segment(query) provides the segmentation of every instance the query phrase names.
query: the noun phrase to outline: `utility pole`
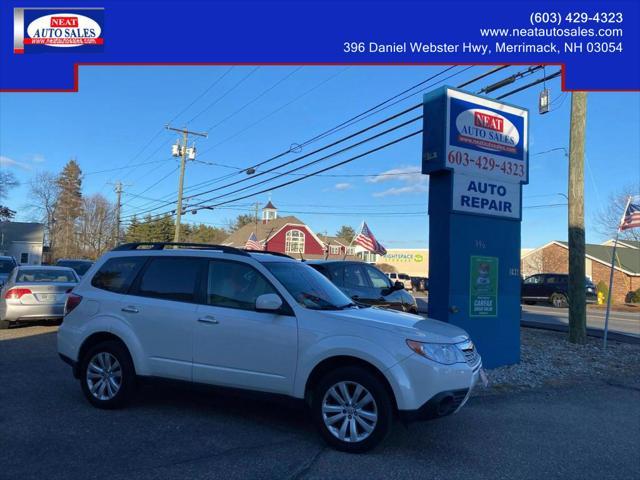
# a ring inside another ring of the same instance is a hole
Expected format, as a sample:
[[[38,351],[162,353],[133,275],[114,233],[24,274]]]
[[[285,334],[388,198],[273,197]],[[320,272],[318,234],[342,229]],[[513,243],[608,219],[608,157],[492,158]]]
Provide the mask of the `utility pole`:
[[[254,206],[255,208],[255,231],[257,237],[258,223],[259,208],[261,204],[258,202],[256,202]]]
[[[568,189],[568,215],[569,277],[568,293],[569,309],[569,341],[573,343],[584,344],[586,340],[586,330],[585,251],[584,200],[584,157],[587,92],[572,92],[571,108]]]
[[[207,138],[207,133],[200,133],[184,129],[174,128],[167,125],[166,129],[182,133],[183,137],[182,146],[179,142],[174,146],[173,155],[181,157],[178,191],[174,240],[176,243],[180,241],[180,236],[182,209],[183,191],[184,177],[187,158],[187,153],[191,160],[195,159],[195,147],[189,149],[187,145],[189,135],[193,135]]]
[[[120,239],[120,224],[121,202],[121,197],[123,185],[119,180],[115,185],[116,201],[115,223],[114,242],[115,246],[119,245]]]

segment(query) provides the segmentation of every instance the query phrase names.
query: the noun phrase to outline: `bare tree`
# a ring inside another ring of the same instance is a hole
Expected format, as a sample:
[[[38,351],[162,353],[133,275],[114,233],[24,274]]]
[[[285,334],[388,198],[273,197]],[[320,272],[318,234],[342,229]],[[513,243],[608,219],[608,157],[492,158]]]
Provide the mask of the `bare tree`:
[[[57,182],[57,176],[53,173],[44,171],[35,174],[30,183],[30,192],[29,196],[30,202],[27,206],[31,211],[37,220],[43,223],[45,231],[45,242],[51,249],[53,241],[52,233],[55,220],[55,211],[58,198],[59,190]]]
[[[615,237],[623,212],[628,200],[629,196],[636,195],[640,192],[640,184],[635,185],[631,184],[610,195],[606,207],[597,214],[594,219],[595,227],[596,231],[611,238]],[[631,229],[620,232],[620,239],[640,241],[640,231],[637,229]]]
[[[95,195],[83,198],[82,212],[78,222],[78,229],[81,253],[85,256],[94,259],[98,257],[112,246],[116,220],[115,209],[115,205],[100,194],[93,194]]]
[[[7,206],[2,204],[3,200],[8,196],[8,192],[13,188],[17,187],[19,183],[15,176],[12,172],[4,171],[0,171],[0,221],[11,220],[15,215],[15,211],[11,209]]]

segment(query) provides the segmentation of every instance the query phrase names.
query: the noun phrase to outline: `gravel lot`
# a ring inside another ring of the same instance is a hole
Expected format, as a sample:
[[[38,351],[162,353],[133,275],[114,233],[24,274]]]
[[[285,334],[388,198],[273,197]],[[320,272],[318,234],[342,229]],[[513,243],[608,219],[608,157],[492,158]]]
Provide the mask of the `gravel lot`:
[[[566,333],[536,329],[521,328],[521,363],[514,365],[487,370],[490,386],[483,390],[478,390],[479,394],[504,390],[520,390],[545,386],[587,382],[605,379],[614,380],[618,377],[633,376],[640,377],[640,345],[609,341],[606,351],[602,347],[602,339],[588,336],[586,345],[577,345],[568,342]]]

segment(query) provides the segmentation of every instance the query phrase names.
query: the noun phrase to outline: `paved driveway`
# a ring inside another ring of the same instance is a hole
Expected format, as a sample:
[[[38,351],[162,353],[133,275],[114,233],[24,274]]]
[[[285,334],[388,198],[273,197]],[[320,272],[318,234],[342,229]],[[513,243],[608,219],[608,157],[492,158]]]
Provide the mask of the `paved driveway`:
[[[159,386],[143,387],[132,407],[118,411],[101,411],[88,406],[68,368],[58,359],[55,349],[55,327],[30,327],[1,334],[0,344],[0,479],[206,479],[298,478],[365,479],[461,478],[470,479],[516,478],[615,479],[640,477],[640,383],[618,378],[613,382],[533,391],[516,394],[485,395],[473,398],[460,414],[433,422],[412,425],[407,430],[399,424],[382,447],[367,455],[347,455],[327,449],[308,424],[304,411],[288,409],[279,403],[208,392],[199,392]]]

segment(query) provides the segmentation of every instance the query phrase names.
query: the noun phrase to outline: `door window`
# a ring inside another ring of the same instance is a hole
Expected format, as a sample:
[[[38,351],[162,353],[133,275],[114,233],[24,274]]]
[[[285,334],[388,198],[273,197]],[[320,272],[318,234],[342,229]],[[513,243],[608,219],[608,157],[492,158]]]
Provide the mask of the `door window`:
[[[344,272],[344,286],[350,288],[364,288],[369,287],[363,268],[359,265],[353,264],[345,265]]]
[[[366,270],[367,274],[373,287],[382,289],[385,288],[389,288],[389,279],[381,272],[375,268],[367,265]]]
[[[208,305],[246,310],[255,310],[256,299],[261,295],[271,293],[277,293],[274,287],[259,272],[249,265],[243,263],[218,260],[211,260],[209,264],[206,301]]]
[[[142,296],[185,302],[194,302],[196,297],[196,289],[201,266],[203,262],[201,259],[185,257],[165,257],[161,258],[153,258],[145,270],[140,281],[136,294]]]
[[[91,283],[93,287],[117,293],[126,293],[146,260],[146,257],[139,257],[121,257],[113,258],[104,263],[93,277]]]
[[[29,262],[29,253],[27,252],[23,252],[25,253],[21,253],[20,259],[20,263],[23,264],[28,264]]]

